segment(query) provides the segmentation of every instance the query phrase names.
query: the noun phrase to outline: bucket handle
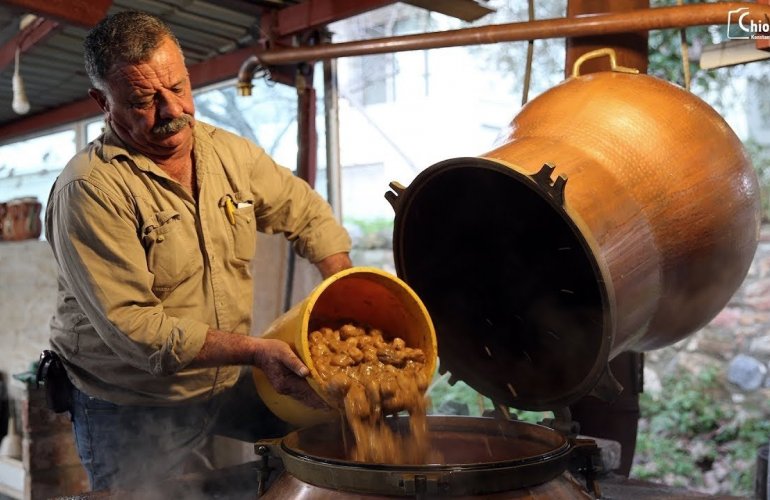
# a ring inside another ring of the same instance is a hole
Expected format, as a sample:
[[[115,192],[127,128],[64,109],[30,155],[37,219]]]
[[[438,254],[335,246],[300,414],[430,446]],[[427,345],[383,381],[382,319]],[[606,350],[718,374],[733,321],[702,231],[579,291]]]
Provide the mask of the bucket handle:
[[[609,48],[601,48],[586,53],[582,55],[574,62],[573,67],[572,76],[575,77],[580,76],[580,68],[583,63],[588,60],[598,58],[604,56],[608,56],[610,60],[610,70],[616,72],[635,74],[639,73],[638,69],[618,65],[617,62],[615,49]]]

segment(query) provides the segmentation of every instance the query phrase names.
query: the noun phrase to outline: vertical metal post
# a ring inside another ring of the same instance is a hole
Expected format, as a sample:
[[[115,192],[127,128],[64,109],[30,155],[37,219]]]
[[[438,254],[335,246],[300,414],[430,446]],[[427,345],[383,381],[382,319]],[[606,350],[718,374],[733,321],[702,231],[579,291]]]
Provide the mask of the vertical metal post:
[[[298,66],[295,82],[298,98],[298,155],[297,176],[301,178],[314,188],[317,168],[317,149],[316,116],[316,93],[313,84],[314,67],[309,64],[302,63]]]
[[[326,143],[327,198],[335,216],[340,222],[342,218],[340,146],[339,131],[339,108],[338,103],[339,97],[337,75],[337,59],[328,59],[323,61],[324,99]]]
[[[74,140],[75,144],[75,151],[79,151],[85,148],[87,144],[87,133],[86,120],[81,120],[75,123],[75,136]]]
[[[316,100],[316,93],[313,84],[314,68],[311,64],[302,63],[297,68],[295,78],[295,85],[298,97],[297,110],[298,143],[297,160],[297,176],[306,181],[311,187],[315,188],[317,168]],[[291,244],[288,244],[287,269],[284,292],[284,301],[283,308],[284,312],[291,308],[295,274],[296,257]]]

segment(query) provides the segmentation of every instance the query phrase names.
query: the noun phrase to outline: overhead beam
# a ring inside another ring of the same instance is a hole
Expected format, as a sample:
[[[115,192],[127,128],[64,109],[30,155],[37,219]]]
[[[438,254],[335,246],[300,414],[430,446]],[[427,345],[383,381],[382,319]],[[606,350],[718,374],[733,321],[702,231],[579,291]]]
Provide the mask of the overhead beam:
[[[471,22],[477,20],[486,15],[495,11],[495,10],[477,3],[473,0],[445,0],[441,1],[429,0],[402,0],[406,3],[432,11],[460,19],[467,22]]]
[[[758,50],[755,42],[759,42],[761,40],[755,40],[729,40],[718,44],[708,45],[703,47],[700,59],[700,67],[707,70],[738,65],[763,60],[770,59],[770,52],[763,50]]]
[[[2,0],[0,3],[16,7],[23,11],[63,22],[67,24],[88,28],[97,24],[106,14],[112,4],[112,0]]]
[[[396,0],[309,0],[281,9],[276,13],[271,35],[276,39],[292,35],[328,24],[339,20],[347,18],[394,3]]]
[[[727,23],[727,11],[742,7],[749,7],[752,19],[764,20],[770,13],[770,6],[757,4],[732,2],[715,4],[692,4],[675,7],[665,7],[618,13],[489,26],[343,43],[258,52],[261,63],[271,66],[342,57],[467,45],[474,45],[535,39],[576,37],[703,25],[719,25]],[[0,126],[0,143],[7,142],[9,138],[18,137],[80,119],[99,114],[88,98],[56,109],[20,119]],[[235,55],[225,55],[189,68],[193,87],[235,77],[246,54],[254,56],[255,50],[242,49]],[[81,110],[87,108],[83,102],[90,104],[92,112],[84,117]],[[67,119],[60,118],[59,109]],[[70,109],[69,114],[63,113]]]
[[[15,53],[18,48],[21,53],[25,52],[52,35],[58,26],[57,22],[41,18],[39,18],[31,24],[23,29],[23,30],[0,47],[0,72],[15,60]]]

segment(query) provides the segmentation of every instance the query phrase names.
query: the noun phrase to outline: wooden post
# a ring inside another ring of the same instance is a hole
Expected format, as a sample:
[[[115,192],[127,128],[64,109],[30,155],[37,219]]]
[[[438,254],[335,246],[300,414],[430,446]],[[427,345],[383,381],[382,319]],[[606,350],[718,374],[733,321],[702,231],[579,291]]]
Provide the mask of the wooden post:
[[[571,405],[572,418],[580,424],[581,432],[591,436],[618,441],[621,446],[621,463],[616,472],[625,476],[629,475],[635,450],[639,413],[639,394],[642,390],[643,353],[620,353],[610,363],[610,370],[624,389],[616,400],[610,403],[589,396]],[[584,54],[596,49],[608,47],[615,49],[618,65],[634,68],[646,74],[648,63],[648,31],[640,32],[572,38],[566,40],[565,77],[570,77],[575,60]],[[649,8],[649,0],[568,0],[567,17],[598,13],[619,12]],[[589,60],[582,64],[580,74],[610,70],[610,63],[608,57]]]
[[[641,73],[646,73],[648,58],[648,31],[630,33],[593,36],[567,39],[566,48],[565,77],[570,77],[575,60],[585,53],[597,49],[607,47],[613,48],[616,52],[618,65],[639,69]],[[649,8],[649,0],[568,0],[567,17],[574,17],[599,13],[622,12]],[[599,58],[587,61],[581,66],[581,74],[610,70],[608,58]]]

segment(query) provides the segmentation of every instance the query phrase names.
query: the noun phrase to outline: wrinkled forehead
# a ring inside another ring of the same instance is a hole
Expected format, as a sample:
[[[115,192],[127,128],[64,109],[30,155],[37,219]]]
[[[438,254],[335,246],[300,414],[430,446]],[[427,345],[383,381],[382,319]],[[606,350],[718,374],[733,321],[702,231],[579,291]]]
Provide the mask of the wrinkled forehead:
[[[174,85],[187,78],[187,70],[182,52],[173,40],[165,39],[153,50],[147,53],[146,57],[138,61],[130,61],[123,59],[116,60],[106,74],[106,79],[110,85],[115,85],[119,86],[140,84],[141,85]]]

